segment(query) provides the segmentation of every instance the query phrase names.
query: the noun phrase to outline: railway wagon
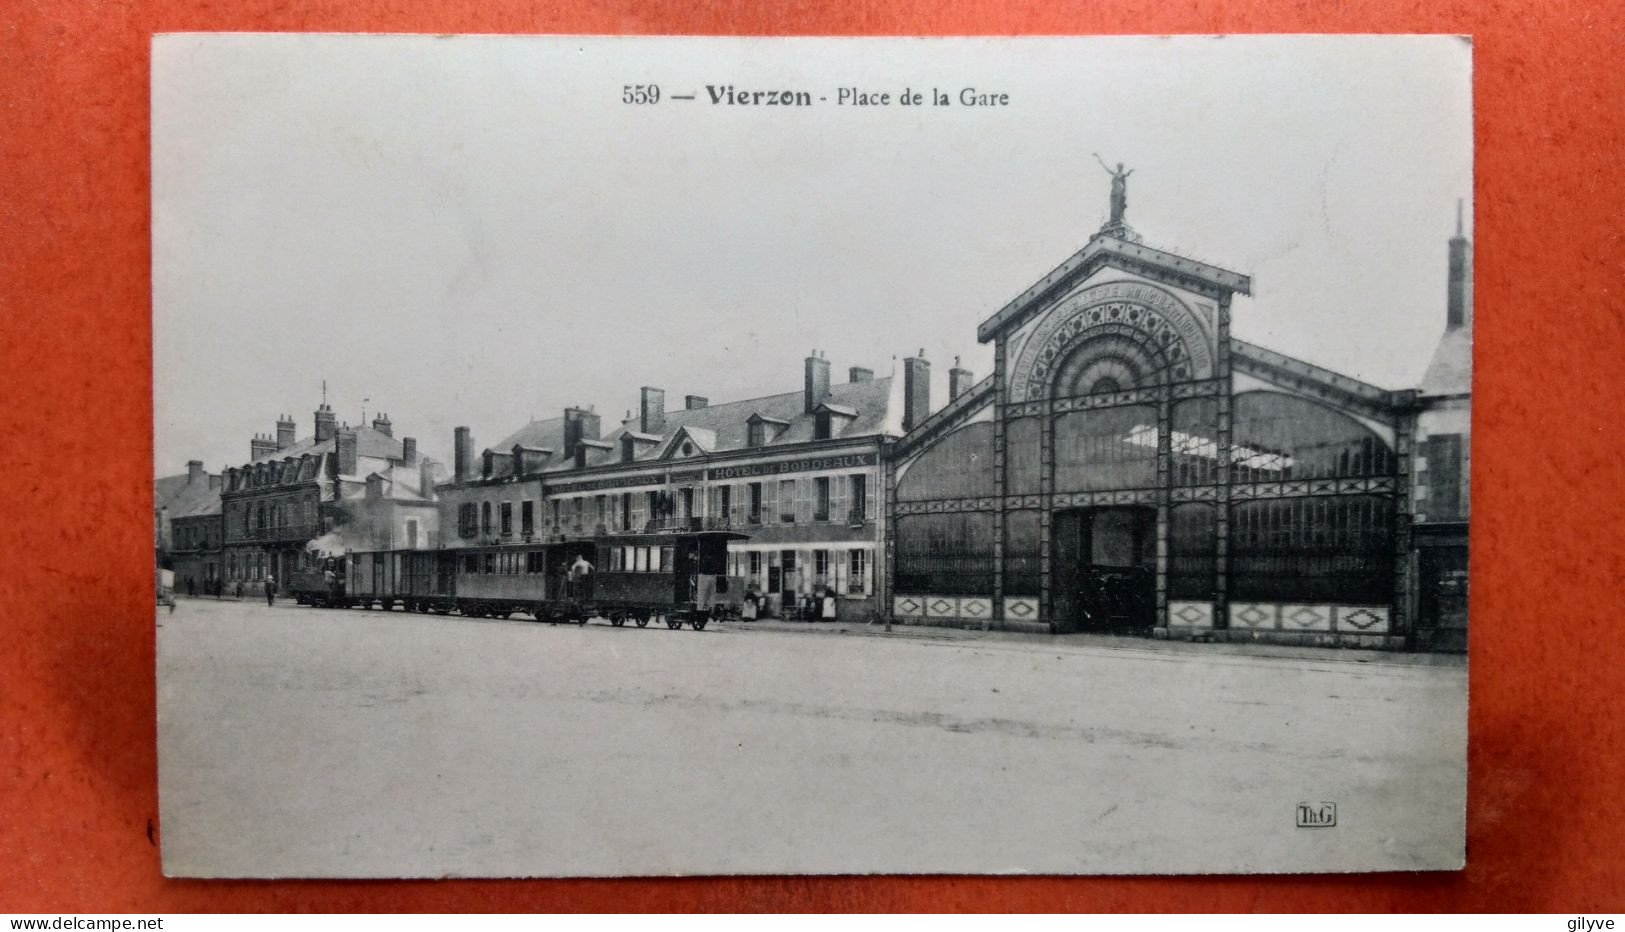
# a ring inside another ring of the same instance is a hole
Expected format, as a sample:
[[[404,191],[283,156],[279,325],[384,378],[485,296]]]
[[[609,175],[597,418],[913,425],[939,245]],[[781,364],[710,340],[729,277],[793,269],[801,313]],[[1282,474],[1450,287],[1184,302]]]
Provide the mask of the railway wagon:
[[[743,597],[743,581],[726,577],[727,542],[745,536],[726,532],[676,532],[601,536],[557,543],[483,546],[456,550],[456,606],[465,616],[505,618],[515,614],[529,614],[542,621],[584,624],[591,617],[604,617],[617,627],[631,620],[640,627],[659,617],[672,629],[687,623],[698,631],[713,619],[737,613]],[[581,561],[591,568],[589,572],[576,572]]]
[[[745,589],[744,579],[727,575],[727,545],[730,540],[747,539],[745,534],[712,531],[655,535],[606,536],[594,539],[596,554],[590,600],[597,613],[618,627],[630,620],[641,628],[657,617],[673,629],[685,623],[699,631],[711,620],[739,616]]]
[[[395,550],[349,553],[343,558],[345,590],[331,599],[328,604],[369,608],[376,606],[387,611],[397,606],[410,611],[448,613],[457,606],[452,555],[440,550]]]

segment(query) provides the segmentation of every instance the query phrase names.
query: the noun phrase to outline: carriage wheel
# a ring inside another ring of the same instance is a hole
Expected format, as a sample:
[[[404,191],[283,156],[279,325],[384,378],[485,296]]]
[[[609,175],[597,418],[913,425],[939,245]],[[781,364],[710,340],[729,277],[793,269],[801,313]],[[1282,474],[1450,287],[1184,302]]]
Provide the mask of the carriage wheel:
[[[619,614],[612,614],[609,619],[612,626],[619,627],[624,626],[626,620],[624,616]]]
[[[692,629],[698,631],[704,629],[708,623],[709,619],[705,614],[696,614],[690,621]]]
[[[676,630],[680,628],[682,624],[682,620],[680,617],[667,615],[664,618],[666,624],[669,629]]]
[[[637,627],[642,628],[647,626],[650,620],[649,616],[645,615],[640,615],[635,618],[635,623]]]

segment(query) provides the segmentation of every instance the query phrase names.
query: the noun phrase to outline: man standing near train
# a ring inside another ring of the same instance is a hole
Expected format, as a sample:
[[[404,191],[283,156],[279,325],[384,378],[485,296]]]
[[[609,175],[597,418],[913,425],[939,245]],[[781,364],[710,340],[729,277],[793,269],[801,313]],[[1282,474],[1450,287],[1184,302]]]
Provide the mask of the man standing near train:
[[[265,579],[264,584],[264,592],[268,607],[273,606],[277,590],[275,577],[268,574]]]
[[[589,586],[590,576],[593,571],[592,564],[585,560],[584,555],[578,554],[569,568],[569,577],[572,594],[577,598],[585,598],[590,594]]]

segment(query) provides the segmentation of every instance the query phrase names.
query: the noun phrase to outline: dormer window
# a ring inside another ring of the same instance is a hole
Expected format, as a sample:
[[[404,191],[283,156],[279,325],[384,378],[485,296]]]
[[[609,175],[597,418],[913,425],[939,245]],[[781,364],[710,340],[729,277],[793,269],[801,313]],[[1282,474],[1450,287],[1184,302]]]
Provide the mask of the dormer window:
[[[769,444],[782,430],[788,426],[788,421],[764,415],[758,412],[751,415],[747,420],[747,447],[760,447]]]
[[[621,442],[622,447],[621,454],[621,462],[632,462],[636,457],[636,450],[635,443],[632,437],[628,436],[623,436]]]
[[[837,436],[846,425],[857,417],[857,410],[845,406],[826,402],[818,407],[814,414],[814,437],[819,440],[827,440]]]

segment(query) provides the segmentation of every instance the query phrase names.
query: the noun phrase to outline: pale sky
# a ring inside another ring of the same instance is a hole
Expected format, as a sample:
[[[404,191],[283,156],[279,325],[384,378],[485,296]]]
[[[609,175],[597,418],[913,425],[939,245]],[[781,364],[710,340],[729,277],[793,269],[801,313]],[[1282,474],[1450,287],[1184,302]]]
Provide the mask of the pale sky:
[[[1462,197],[1471,223],[1471,52],[1466,40],[1446,37],[867,40],[458,38],[210,35],[159,37],[153,50],[155,459],[160,476],[203,458],[211,472],[247,461],[249,438],[289,412],[307,436],[324,377],[341,420],[383,411],[430,456],[449,461],[453,427],[471,425],[478,448],[569,405],[594,405],[611,427],[648,384],[666,389],[669,407],[691,392],[724,401],[801,389],[802,357],[821,349],[840,382],[853,364],[887,374],[895,360],[923,348],[933,364],[937,405],[955,354],[980,377],[991,369],[991,347],[976,342],[976,325],[1082,246],[1107,217],[1109,180],[1091,153],[1129,166],[1127,219],[1148,244],[1253,276],[1254,296],[1234,303],[1235,335],[1393,389],[1417,384],[1444,324],[1446,245]],[[807,108],[713,106],[704,87],[803,88],[829,100]],[[973,87],[1010,94],[1003,108],[897,107],[899,91]],[[889,107],[837,107],[841,86],[892,94]],[[652,107],[622,104],[623,84],[658,82],[666,98]]]

